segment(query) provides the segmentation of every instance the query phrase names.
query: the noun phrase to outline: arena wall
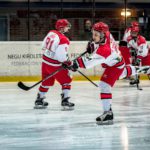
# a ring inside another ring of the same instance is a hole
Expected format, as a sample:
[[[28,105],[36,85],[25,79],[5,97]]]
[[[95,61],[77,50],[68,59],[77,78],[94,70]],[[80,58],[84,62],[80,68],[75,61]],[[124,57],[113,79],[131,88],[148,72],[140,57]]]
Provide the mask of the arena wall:
[[[41,47],[41,42],[0,42],[0,49],[1,53],[0,58],[0,80],[3,81],[12,81],[21,79],[26,80],[35,80],[40,77],[41,69],[42,56]],[[70,59],[73,59],[78,56],[83,52],[85,51],[85,49],[87,42],[85,41],[83,42],[71,42],[70,48],[69,51]],[[89,76],[96,76],[100,74],[101,74],[102,71],[100,67],[98,66],[96,67],[88,70],[82,69],[83,73],[84,73]],[[80,75],[77,73],[73,73],[73,76],[79,79],[80,79]]]
[[[23,80],[28,81],[37,80],[40,78],[42,57],[41,46],[41,42],[0,42],[0,53],[1,51],[0,60],[0,81],[12,81]],[[86,41],[80,42],[75,41],[71,42],[69,53],[71,60],[75,58],[85,51],[86,46],[87,42]],[[94,79],[98,79],[100,75],[101,75],[103,70],[100,66],[97,66],[93,68],[88,70],[82,69],[82,72],[91,77]],[[77,79],[84,79],[77,73],[73,73],[74,78]]]

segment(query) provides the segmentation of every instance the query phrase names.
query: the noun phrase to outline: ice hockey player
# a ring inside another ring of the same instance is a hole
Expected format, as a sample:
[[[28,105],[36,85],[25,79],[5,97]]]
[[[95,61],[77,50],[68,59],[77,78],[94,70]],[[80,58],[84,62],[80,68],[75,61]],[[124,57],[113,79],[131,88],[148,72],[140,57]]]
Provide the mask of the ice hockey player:
[[[132,21],[131,24],[131,26],[126,29],[123,37],[123,41],[126,41],[127,43],[127,39],[131,34],[131,29],[134,27],[139,27],[139,23],[136,21]]]
[[[134,27],[139,27],[139,23],[135,21],[133,21],[132,23],[131,21],[131,26],[126,29],[124,33],[124,35],[122,41],[120,41],[119,46],[119,50],[120,50],[123,57],[125,61],[125,63],[126,65],[131,64],[131,60],[132,58],[131,57],[130,50],[127,45],[127,39],[131,34],[131,28]]]
[[[117,81],[116,80],[134,75],[138,72],[142,72],[147,73],[147,71],[150,67],[141,68],[141,69],[135,67],[130,65],[126,66],[123,58],[120,53],[118,49],[118,45],[109,31],[109,29],[108,25],[102,22],[97,22],[99,23],[94,24],[92,30],[92,35],[94,43],[93,42],[89,43],[88,44],[87,51],[92,52],[92,54],[88,57],[83,57],[85,56],[80,57],[75,61],[73,61],[73,66],[72,64],[71,69],[77,70],[79,68],[78,67],[87,69],[95,66],[101,64],[103,68],[105,68],[104,72],[102,75],[101,80],[99,85],[100,89],[100,97],[101,99],[104,112],[101,116],[97,117],[96,120],[98,124],[112,124],[113,122],[113,113],[111,107],[112,94],[111,89],[115,83]]]
[[[71,27],[71,25],[68,20],[64,19],[61,19],[57,21],[55,25],[56,30],[51,30],[46,36],[42,44],[43,55],[42,68],[42,79],[43,79],[48,76],[55,71],[62,67],[62,63],[70,63],[68,56],[68,52],[67,54],[68,48],[70,43],[68,38],[63,34],[67,32],[68,32]],[[45,97],[46,99],[45,95],[48,91],[50,87],[54,85],[55,80],[57,80],[60,84],[62,88],[61,101],[61,106],[66,109],[69,110],[74,108],[74,103],[69,102],[69,94],[71,87],[72,78],[69,71],[65,69],[63,69],[52,77],[48,79],[41,83],[37,96],[37,98],[35,102],[35,107],[33,107],[37,109],[41,108],[45,108],[48,106],[48,102],[44,101]]]
[[[140,28],[137,26],[133,26],[132,28],[131,26],[131,31],[129,36],[127,38],[127,45],[130,51],[132,59],[131,60],[131,64],[136,65],[134,66],[139,66],[150,65],[150,56],[148,60],[147,58],[149,54],[149,48],[145,38],[139,34]],[[135,76],[131,81],[130,84],[135,84],[139,83],[139,79]]]

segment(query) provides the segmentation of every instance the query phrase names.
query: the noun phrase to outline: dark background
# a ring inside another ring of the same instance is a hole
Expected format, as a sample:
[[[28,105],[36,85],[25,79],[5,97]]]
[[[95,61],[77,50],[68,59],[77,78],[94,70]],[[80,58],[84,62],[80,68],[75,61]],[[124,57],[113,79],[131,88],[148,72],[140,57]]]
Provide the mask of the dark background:
[[[116,40],[120,40],[122,37],[126,26],[129,26],[130,22],[134,20],[140,21],[141,30],[141,34],[145,36],[147,40],[150,40],[150,0],[0,0],[0,41],[41,41],[50,29],[54,29],[54,25],[57,19],[63,18],[67,18],[72,24],[72,28],[70,32],[67,36],[73,41],[77,41],[81,40],[82,41],[90,39],[90,33],[88,36],[85,32],[85,24],[86,20],[90,20],[93,24],[98,21],[102,21],[106,22],[109,26],[112,33]],[[127,17],[120,16],[123,9],[130,9],[131,16]]]

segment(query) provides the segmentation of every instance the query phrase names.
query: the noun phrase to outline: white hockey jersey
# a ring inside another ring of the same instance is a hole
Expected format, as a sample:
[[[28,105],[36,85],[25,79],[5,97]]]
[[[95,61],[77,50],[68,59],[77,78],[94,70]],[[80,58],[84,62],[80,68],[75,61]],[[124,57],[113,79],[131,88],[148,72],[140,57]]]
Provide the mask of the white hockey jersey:
[[[68,59],[68,51],[69,45],[70,43],[68,38],[63,34],[56,30],[51,30],[44,39],[43,44],[42,42],[43,58],[43,62],[49,65],[56,66],[61,66],[61,63],[67,61]]]
[[[123,68],[124,66],[124,61],[121,55],[119,50],[118,49],[118,45],[111,34],[110,33],[109,31],[106,35],[105,43],[100,45],[95,45],[95,50],[93,54],[89,57],[84,57],[84,56],[80,58],[77,60],[79,65],[79,67],[84,68],[91,68],[95,66],[100,64],[104,67],[106,68],[107,67],[114,67]]]
[[[149,48],[145,38],[143,36],[139,35],[138,36],[135,40],[132,36],[129,36],[127,39],[128,46],[130,49],[134,49],[135,50],[137,54],[137,58],[142,59],[142,58],[147,56],[148,54]]]

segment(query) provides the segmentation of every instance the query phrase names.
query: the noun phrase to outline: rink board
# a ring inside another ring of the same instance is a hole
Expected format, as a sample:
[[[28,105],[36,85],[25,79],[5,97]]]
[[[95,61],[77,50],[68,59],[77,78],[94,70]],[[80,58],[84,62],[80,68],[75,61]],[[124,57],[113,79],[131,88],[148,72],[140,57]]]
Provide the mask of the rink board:
[[[41,69],[42,56],[41,47],[41,42],[0,42],[0,49],[1,53],[0,58],[0,81],[15,81],[20,80],[29,81],[38,80],[40,79]],[[84,42],[78,41],[73,41],[70,46],[69,53],[71,61],[85,51],[86,47],[87,41],[82,41]],[[100,65],[88,70],[82,69],[82,72],[89,76],[93,79],[99,79],[99,76],[102,74],[103,70],[100,66]],[[84,79],[77,73],[73,73],[73,78],[79,80]]]

